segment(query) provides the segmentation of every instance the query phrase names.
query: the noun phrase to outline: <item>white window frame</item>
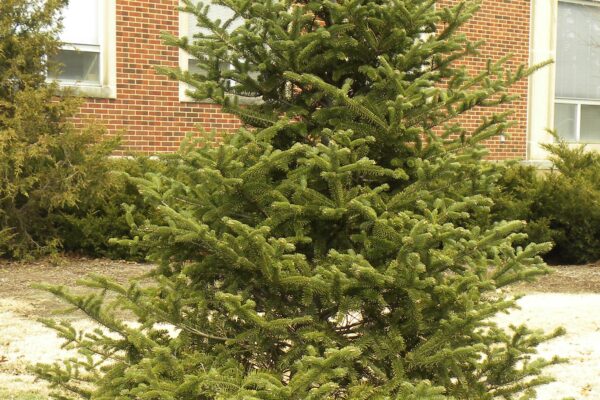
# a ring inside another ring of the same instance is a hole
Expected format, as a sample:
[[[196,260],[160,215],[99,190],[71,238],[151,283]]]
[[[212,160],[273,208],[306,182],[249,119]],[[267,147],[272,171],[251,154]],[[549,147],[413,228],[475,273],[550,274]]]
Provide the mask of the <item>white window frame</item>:
[[[551,64],[539,70],[529,77],[528,101],[527,157],[528,162],[542,162],[548,159],[548,153],[541,145],[553,142],[553,138],[547,129],[553,129],[554,121],[555,65]],[[530,65],[534,65],[556,57],[556,35],[558,0],[531,0],[530,47]]]
[[[572,104],[577,104],[577,124],[576,135],[578,142],[573,144],[574,146],[584,143],[579,141],[580,137],[580,131],[579,127],[581,106],[586,105],[600,105],[600,100],[593,100],[556,98],[555,93],[556,65],[552,64],[530,75],[529,81],[528,104],[527,155],[527,160],[534,163],[543,162],[548,159],[548,153],[541,145],[551,143],[555,140],[548,131],[554,129],[554,115],[555,103]],[[558,2],[562,1],[576,4],[600,6],[600,0],[532,0],[531,5],[530,50],[530,66],[556,57],[558,14]],[[594,150],[600,150],[600,143],[586,143],[587,148]]]
[[[187,94],[187,91],[194,90],[192,86],[184,82],[179,81],[179,102],[185,102],[206,103],[210,104],[215,103],[210,99],[205,99],[200,101],[193,98]],[[189,37],[190,29],[189,13],[183,12],[179,12],[179,37],[185,36]],[[189,71],[189,61],[196,58],[179,48],[179,66],[182,71]],[[258,104],[262,102],[261,99],[238,96],[238,100],[239,104]],[[180,2],[180,6],[184,4]],[[235,85],[234,81],[231,85]]]
[[[554,96],[554,103],[563,104],[571,104],[576,105],[575,120],[575,139],[573,143],[582,144],[588,144],[599,143],[600,139],[593,142],[581,142],[581,107],[587,105],[600,105],[600,99],[571,98],[565,97],[558,97]],[[558,2],[568,3],[592,6],[600,8],[600,2],[588,0],[558,0]],[[557,13],[556,27],[557,29],[558,15]]]
[[[180,11],[179,14],[179,37],[188,36],[190,31],[189,18],[188,13]],[[179,81],[179,102],[194,102],[196,101],[186,93],[188,90],[192,90],[192,88],[189,84]],[[189,71],[189,60],[194,58],[183,50],[179,48],[179,66],[182,71]]]
[[[562,98],[554,97],[554,104],[567,104],[576,106],[575,111],[575,137],[574,141],[568,143],[585,144],[591,144],[600,143],[600,139],[592,142],[586,141],[585,142],[581,141],[581,107],[589,105],[596,106],[600,105],[600,100],[579,99],[569,98]]]
[[[98,18],[100,20],[98,25],[100,42],[98,46],[84,45],[73,43],[66,43],[61,47],[66,50],[76,50],[97,52],[99,49],[99,74],[100,78],[98,83],[94,83],[69,80],[57,79],[61,87],[74,88],[78,94],[85,97],[100,98],[116,98],[117,94],[116,81],[116,5],[115,0],[99,0]]]
[[[194,99],[186,93],[194,88],[192,86],[184,82],[179,81],[179,102],[188,102],[213,103],[213,101],[209,99],[205,99],[201,101]],[[190,31],[190,18],[189,13],[183,12],[179,12],[179,37],[185,36],[189,37]],[[196,59],[194,57],[183,50],[179,48],[179,66],[182,71],[189,71],[189,62]],[[241,98],[240,96],[240,102],[242,102]],[[179,4],[183,6],[183,3]]]

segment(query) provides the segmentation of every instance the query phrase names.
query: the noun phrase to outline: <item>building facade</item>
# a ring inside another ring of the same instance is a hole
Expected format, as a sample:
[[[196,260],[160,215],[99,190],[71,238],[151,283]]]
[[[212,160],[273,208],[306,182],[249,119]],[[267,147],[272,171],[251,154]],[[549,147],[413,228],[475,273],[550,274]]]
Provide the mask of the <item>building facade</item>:
[[[159,37],[163,31],[183,36],[192,34],[194,25],[189,16],[178,12],[178,0],[71,0],[65,16],[62,40],[66,43],[58,58],[64,66],[61,75],[55,77],[64,85],[77,87],[86,99],[76,122],[82,126],[93,120],[103,124],[111,134],[121,134],[124,140],[123,150],[150,154],[174,151],[187,133],[197,131],[198,126],[224,134],[240,127],[236,117],[223,113],[215,104],[192,102],[185,94],[185,86],[155,72],[157,65],[194,69],[194,61],[175,48],[164,45]],[[570,143],[585,143],[600,149],[600,0],[483,0],[481,10],[466,26],[466,33],[471,39],[486,41],[481,57],[467,60],[467,65],[475,71],[484,68],[487,58],[497,59],[507,54],[513,54],[508,66],[531,65],[555,58],[555,63],[539,71],[527,81],[520,82],[511,90],[521,98],[511,105],[516,123],[506,136],[488,140],[492,159],[525,159],[533,162],[545,160],[546,156],[541,144],[554,140],[547,130],[554,129]],[[474,110],[464,117],[465,126],[475,125],[488,110]],[[458,0],[439,0],[441,7]],[[216,8],[215,13],[226,12]]]
[[[199,125],[208,130],[215,130],[219,133],[231,132],[241,125],[235,117],[221,112],[218,106],[208,103],[195,103],[185,96],[185,88],[179,83],[156,73],[155,66],[188,67],[187,57],[174,47],[164,45],[160,37],[163,32],[188,36],[189,16],[177,12],[178,0],[71,0],[64,14],[62,41],[66,43],[57,60],[64,65],[62,74],[58,78],[64,86],[75,86],[86,99],[77,119],[77,125],[84,126],[92,121],[102,123],[110,134],[119,134],[123,137],[122,151],[134,151],[149,154],[175,151],[186,134],[197,131]]]

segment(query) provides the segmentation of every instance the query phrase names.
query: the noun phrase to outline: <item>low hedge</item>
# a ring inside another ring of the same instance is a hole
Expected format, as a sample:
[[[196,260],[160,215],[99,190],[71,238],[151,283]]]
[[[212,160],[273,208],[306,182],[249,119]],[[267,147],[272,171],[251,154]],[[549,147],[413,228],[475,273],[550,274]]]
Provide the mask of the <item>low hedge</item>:
[[[545,256],[549,263],[576,264],[594,262],[600,259],[600,154],[587,151],[584,146],[571,147],[566,143],[560,141],[546,146],[554,167],[546,173],[531,167],[518,164],[511,164],[500,167],[502,171],[498,186],[498,191],[493,209],[493,220],[519,219],[528,221],[527,232],[531,241],[536,242],[553,241],[554,248]]]

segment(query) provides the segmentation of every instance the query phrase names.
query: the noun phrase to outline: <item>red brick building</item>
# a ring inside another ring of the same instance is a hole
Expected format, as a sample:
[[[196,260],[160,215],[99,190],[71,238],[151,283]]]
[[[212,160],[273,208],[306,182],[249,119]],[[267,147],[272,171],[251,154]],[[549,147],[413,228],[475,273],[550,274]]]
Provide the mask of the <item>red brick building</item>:
[[[124,139],[124,149],[153,153],[176,150],[184,134],[195,130],[197,125],[223,132],[231,131],[240,126],[234,116],[223,114],[215,104],[191,102],[185,95],[185,88],[180,84],[156,73],[154,67],[158,65],[189,67],[190,59],[175,48],[163,45],[159,36],[164,31],[184,36],[190,33],[189,17],[177,11],[178,0],[71,0],[65,15],[64,41],[71,44],[64,47],[59,59],[65,66],[61,79],[65,85],[76,85],[87,98],[79,119],[80,124],[93,119],[103,122],[110,133],[121,133]],[[507,136],[490,140],[488,144],[494,159],[516,158],[537,161],[546,159],[539,144],[553,140],[546,130],[555,128],[568,140],[575,143],[600,143],[600,0],[484,0],[481,10],[466,28],[470,38],[486,40],[482,58],[467,61],[474,70],[483,68],[487,58],[497,59],[509,53],[513,54],[510,65],[533,64],[551,58],[556,58],[556,64],[541,71],[527,81],[520,82],[513,90],[522,97],[514,104],[516,125]],[[466,117],[465,123],[476,125],[483,111],[475,111]],[[440,0],[441,6],[458,0]]]

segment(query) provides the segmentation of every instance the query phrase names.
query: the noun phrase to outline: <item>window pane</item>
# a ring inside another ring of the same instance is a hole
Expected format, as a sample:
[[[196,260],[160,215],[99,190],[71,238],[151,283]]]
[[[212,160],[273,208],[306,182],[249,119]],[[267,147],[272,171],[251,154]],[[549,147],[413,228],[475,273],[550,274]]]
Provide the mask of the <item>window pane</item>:
[[[576,141],[576,136],[575,132],[576,130],[576,104],[567,104],[555,103],[555,111],[554,128],[560,137],[561,137],[567,141]]]
[[[99,21],[100,17],[99,12],[98,0],[70,0],[67,6],[63,12],[63,30],[60,36],[60,40],[66,43],[75,44],[96,45],[100,45],[99,36]]]
[[[61,64],[59,75],[50,76],[49,78],[72,81],[77,81],[100,84],[99,52],[92,52],[69,50],[61,50],[52,61]]]
[[[581,128],[580,141],[585,142],[600,142],[600,106],[596,105],[582,105],[581,110]]]
[[[232,10],[224,6],[216,5],[212,5],[210,1],[202,0],[203,6],[208,4],[210,7],[208,15],[212,20],[219,20],[223,23],[231,18],[234,14]],[[189,27],[189,31],[187,36],[191,37],[195,34],[201,32],[205,34],[209,33],[209,31],[205,29],[200,29],[197,25],[197,19],[192,13],[188,14]],[[239,19],[230,24],[230,29],[232,30],[241,25],[243,20]],[[195,1],[194,3],[198,4],[201,1]]]
[[[199,66],[198,64],[198,60],[191,57],[188,61],[188,71],[192,73],[201,74],[205,74],[206,71]],[[229,63],[221,62],[219,66],[221,71],[226,71],[232,69],[232,67]]]
[[[188,62],[188,69],[190,73],[201,74],[205,72],[203,69],[198,66],[198,61],[195,59],[189,59]]]
[[[206,74],[206,71],[203,69],[198,65],[198,61],[195,59],[189,59],[188,62],[188,71],[192,73],[204,75]],[[230,70],[232,69],[232,65],[222,62],[219,66],[221,71],[225,71]],[[229,80],[228,79],[227,84],[230,88],[231,87],[235,86],[235,81]]]
[[[556,71],[556,96],[560,98],[595,99],[600,99],[600,7],[596,6],[563,2],[559,2],[558,13]]]

